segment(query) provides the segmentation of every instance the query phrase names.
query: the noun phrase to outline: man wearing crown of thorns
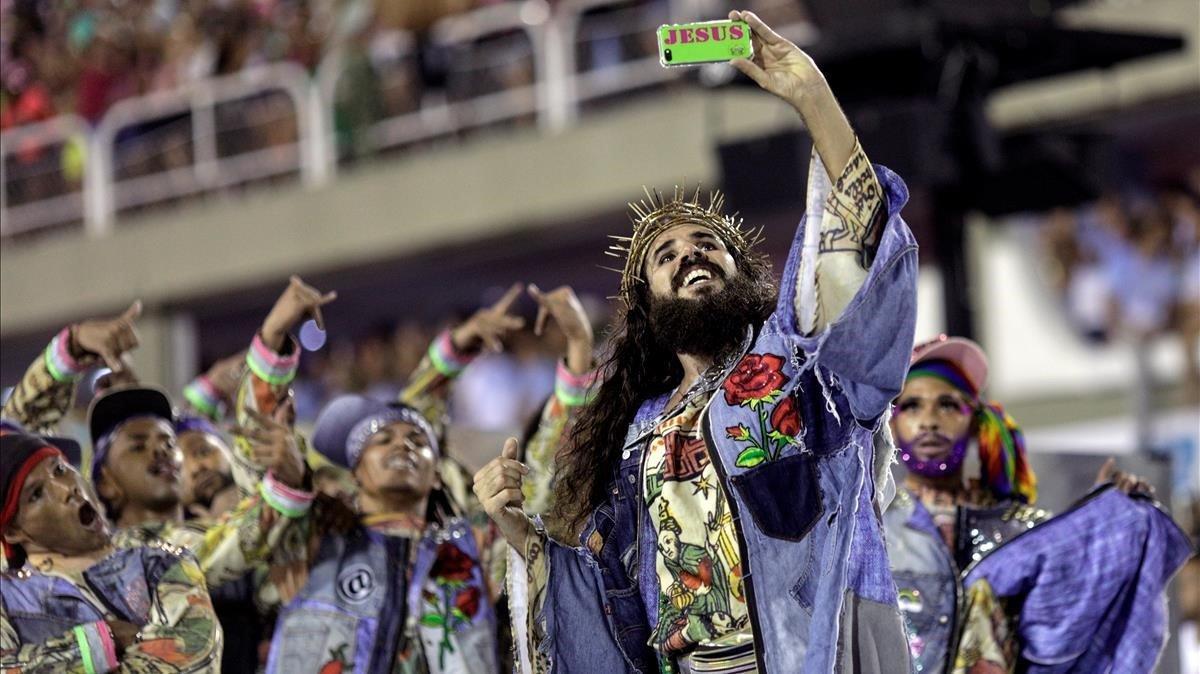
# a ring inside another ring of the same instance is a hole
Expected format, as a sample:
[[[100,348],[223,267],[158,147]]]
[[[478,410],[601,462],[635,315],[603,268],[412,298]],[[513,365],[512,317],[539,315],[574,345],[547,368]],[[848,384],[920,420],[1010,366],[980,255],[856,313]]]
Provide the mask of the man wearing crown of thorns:
[[[877,503],[890,456],[884,412],[902,387],[913,340],[917,259],[915,241],[899,214],[908,195],[901,179],[883,167],[872,167],[820,71],[809,57],[749,12],[732,12],[729,18],[746,20],[753,32],[755,60],[733,62],[736,68],[797,109],[814,141],[805,216],[795,236],[778,291],[766,256],[754,249],[758,236],[723,211],[720,196],[654,195],[634,206],[634,234],[617,247],[626,260],[619,293],[624,305],[603,380],[557,459],[557,514],[579,533],[578,548],[553,540],[521,511],[522,467],[513,441],[475,477],[475,491],[511,546],[509,583],[520,671],[565,673],[740,672],[791,674],[846,672],[902,673],[909,670],[907,647],[886,555]]]

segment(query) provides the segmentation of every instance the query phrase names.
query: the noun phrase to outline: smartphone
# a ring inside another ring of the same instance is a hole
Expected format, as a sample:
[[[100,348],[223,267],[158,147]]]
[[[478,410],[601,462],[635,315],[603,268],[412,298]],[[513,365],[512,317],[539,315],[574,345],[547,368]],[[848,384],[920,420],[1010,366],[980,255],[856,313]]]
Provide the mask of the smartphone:
[[[658,45],[661,65],[665,67],[686,66],[729,61],[740,58],[750,59],[753,55],[750,29],[747,23],[740,21],[721,20],[695,23],[663,25],[658,30]]]

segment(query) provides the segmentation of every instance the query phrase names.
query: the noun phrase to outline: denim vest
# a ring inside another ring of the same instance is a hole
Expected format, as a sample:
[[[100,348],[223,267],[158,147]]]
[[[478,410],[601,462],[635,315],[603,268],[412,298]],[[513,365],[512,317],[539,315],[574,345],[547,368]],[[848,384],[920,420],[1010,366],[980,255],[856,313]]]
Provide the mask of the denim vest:
[[[947,547],[929,512],[919,500],[906,491],[901,493],[885,513],[884,520],[888,554],[899,591],[899,605],[904,617],[914,669],[919,674],[940,674],[953,670],[951,659],[956,648],[962,619],[963,586],[960,579],[967,569],[1012,538],[1049,518],[1047,511],[1011,501],[982,508],[959,507],[957,511],[955,530],[956,550]]]
[[[742,354],[708,388],[714,391],[700,422],[710,455],[720,474],[739,531],[744,575],[761,673],[798,674],[850,671],[899,673],[908,670],[907,648],[885,551],[881,521],[872,499],[873,433],[892,398],[899,393],[908,364],[915,323],[916,244],[898,214],[908,195],[902,180],[883,167],[875,167],[887,200],[888,218],[877,255],[861,288],[840,317],[822,333],[808,337],[798,334],[793,300],[805,225],[802,221],[786,265],[778,306]],[[654,537],[641,490],[641,463],[647,437],[663,414],[666,398],[645,401],[629,430],[608,500],[595,510],[581,535],[581,549],[548,542],[550,577],[539,622],[547,637],[539,647],[550,655],[557,672],[654,672],[659,666],[647,643],[656,617],[659,588],[654,568]],[[789,437],[772,445],[771,457],[755,457],[742,427],[761,445],[772,431]]]
[[[304,588],[281,612],[271,644],[267,672],[277,674],[317,671],[332,661],[342,661],[345,671],[357,674],[383,674],[391,672],[403,640],[406,624],[419,610],[421,588],[433,568],[439,543],[450,542],[474,562],[476,571],[468,582],[479,586],[482,606],[473,620],[456,634],[461,644],[478,654],[484,672],[495,672],[495,627],[472,530],[463,520],[455,519],[442,530],[430,527],[419,543],[409,577],[412,540],[361,527],[345,535],[324,536]]]
[[[163,547],[136,547],[119,550],[88,568],[82,575],[87,588],[93,593],[95,600],[72,581],[56,575],[44,574],[28,568],[5,573],[0,584],[0,600],[13,627],[23,643],[40,643],[62,635],[76,626],[102,620],[110,613],[120,619],[141,626],[149,622],[151,606],[151,588],[155,587],[164,573],[176,562],[179,550]],[[103,602],[101,606],[94,605],[96,600]]]

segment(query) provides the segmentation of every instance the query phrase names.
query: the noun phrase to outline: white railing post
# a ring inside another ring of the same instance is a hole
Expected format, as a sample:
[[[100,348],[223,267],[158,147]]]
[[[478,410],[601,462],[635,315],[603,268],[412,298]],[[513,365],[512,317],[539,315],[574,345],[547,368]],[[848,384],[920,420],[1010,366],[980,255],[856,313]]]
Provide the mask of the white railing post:
[[[112,229],[115,207],[115,182],[112,147],[115,139],[115,135],[106,115],[95,128],[88,144],[87,161],[85,175],[85,228],[88,235],[97,238],[107,235]]]
[[[553,132],[563,131],[573,121],[575,117],[568,84],[571,72],[567,68],[574,62],[573,45],[564,37],[567,33],[564,23],[566,19],[556,11],[545,24],[543,32],[541,88],[544,94],[546,122],[544,127]]]
[[[326,183],[336,176],[338,168],[338,151],[334,125],[335,113],[336,91],[343,67],[343,56],[340,48],[335,48],[323,57],[315,72],[315,78],[309,89],[308,97],[312,118],[312,129],[311,138],[313,159],[323,167],[320,175],[316,177],[316,184]]]
[[[207,188],[214,186],[219,176],[215,113],[215,96],[209,79],[195,83],[192,93],[191,100],[193,163],[197,183]]]

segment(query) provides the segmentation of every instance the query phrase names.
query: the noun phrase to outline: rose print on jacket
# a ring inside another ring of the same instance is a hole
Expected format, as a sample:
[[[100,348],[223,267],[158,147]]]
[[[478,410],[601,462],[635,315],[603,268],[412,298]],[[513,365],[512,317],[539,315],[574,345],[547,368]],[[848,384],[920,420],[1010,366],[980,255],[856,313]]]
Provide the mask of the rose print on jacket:
[[[799,444],[798,438],[803,424],[792,397],[782,395],[782,386],[790,379],[781,371],[785,359],[773,354],[752,354],[745,355],[723,383],[725,401],[732,406],[745,406],[756,412],[758,419],[757,429],[753,429],[744,424],[727,427],[725,432],[731,440],[749,445],[739,453],[735,463],[741,468],[750,468],[778,458],[786,446]]]
[[[454,644],[450,637],[453,632],[469,624],[479,611],[481,599],[480,589],[470,584],[475,568],[475,560],[449,541],[439,544],[430,576],[438,592],[425,590],[422,594],[427,609],[420,619],[421,626],[441,629],[442,637],[439,643],[439,670],[445,668],[445,654],[454,652]]]

